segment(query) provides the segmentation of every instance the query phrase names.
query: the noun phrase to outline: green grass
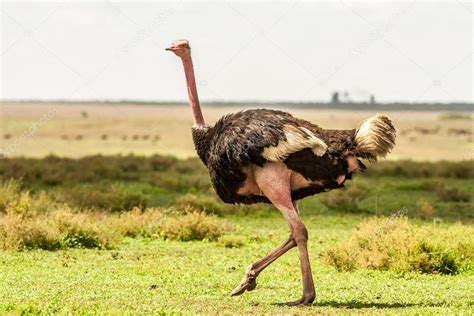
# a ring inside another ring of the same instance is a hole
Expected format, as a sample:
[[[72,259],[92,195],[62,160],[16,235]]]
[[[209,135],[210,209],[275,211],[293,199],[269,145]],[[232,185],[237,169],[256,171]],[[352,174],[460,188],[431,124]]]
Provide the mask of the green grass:
[[[291,251],[277,261],[259,276],[256,290],[239,297],[229,297],[230,292],[239,282],[247,265],[261,257],[279,244],[287,236],[286,225],[278,214],[265,217],[227,218],[229,222],[239,225],[235,234],[243,239],[243,246],[236,248],[227,248],[219,243],[205,242],[184,242],[142,239],[126,239],[116,250],[93,250],[75,249],[55,251],[0,252],[0,312],[115,313],[172,313],[197,314],[233,313],[348,314],[363,312],[390,314],[468,314],[472,312],[474,274],[468,273],[451,276],[359,270],[352,272],[340,272],[323,263],[322,256],[328,247],[350,233],[351,229],[361,218],[355,214],[342,218],[313,215],[304,217],[310,232],[309,248],[318,296],[312,306],[299,308],[277,307],[273,303],[299,298],[301,291],[299,264],[296,250]]]

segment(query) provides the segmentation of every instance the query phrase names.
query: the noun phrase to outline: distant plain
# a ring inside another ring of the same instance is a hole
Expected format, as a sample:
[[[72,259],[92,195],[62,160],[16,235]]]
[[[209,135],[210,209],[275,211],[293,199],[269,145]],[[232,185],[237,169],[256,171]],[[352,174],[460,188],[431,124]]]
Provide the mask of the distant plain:
[[[192,117],[187,105],[140,105],[124,103],[66,103],[2,102],[0,110],[0,149],[8,147],[20,135],[49,111],[54,111],[54,116],[35,131],[34,136],[21,143],[10,155],[16,156],[42,157],[52,154],[68,157],[82,157],[95,154],[126,154],[133,153],[141,155],[162,154],[185,158],[196,156],[190,135]],[[319,125],[324,128],[349,129],[355,128],[362,120],[382,111],[390,116],[393,120],[398,132],[397,145],[387,159],[394,160],[407,159],[421,161],[456,160],[461,161],[474,154],[474,112],[424,111],[383,111],[383,107],[371,111],[359,110],[292,108],[283,106],[276,108],[286,111]],[[248,106],[241,105],[203,106],[203,112],[211,125],[223,115],[249,108],[264,107],[272,107],[249,103]]]

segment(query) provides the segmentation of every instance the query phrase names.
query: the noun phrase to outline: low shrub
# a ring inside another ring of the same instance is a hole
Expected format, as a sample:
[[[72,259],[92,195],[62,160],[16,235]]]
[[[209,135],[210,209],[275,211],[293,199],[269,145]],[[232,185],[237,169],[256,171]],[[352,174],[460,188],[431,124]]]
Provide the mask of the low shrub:
[[[434,212],[434,207],[428,202],[424,200],[418,200],[416,206],[416,208],[417,212],[422,219],[428,220],[433,218]]]
[[[340,190],[334,191],[328,194],[322,196],[320,202],[330,209],[337,209],[343,211],[359,211],[358,203],[362,200],[367,197],[367,190],[360,186],[356,186],[354,185],[347,188]]]
[[[165,239],[169,239],[182,241],[203,240],[216,241],[222,234],[230,228],[220,221],[217,217],[198,212],[188,213],[189,214],[171,216],[164,219],[161,225],[161,234]]]
[[[216,200],[213,196],[199,196],[192,194],[187,194],[176,198],[173,205],[178,211],[183,212],[190,209],[200,212],[208,214],[221,215],[224,211],[224,205]]]
[[[436,190],[437,197],[442,201],[449,202],[469,202],[470,198],[470,195],[456,188],[448,188],[444,186],[439,186]]]
[[[339,243],[327,250],[325,257],[326,262],[334,266],[339,270],[348,271],[360,268],[401,271],[416,271],[424,273],[457,274],[469,262],[474,261],[474,228],[458,224],[447,227],[418,227],[412,224],[404,217],[393,217],[389,218],[372,218],[360,225],[350,238]]]
[[[121,236],[132,237],[157,237],[160,235],[161,227],[161,223],[163,219],[167,214],[166,210],[155,208],[143,209],[136,207],[130,211],[120,213],[115,216],[108,216],[106,225],[111,230]]]
[[[19,214],[28,217],[47,212],[49,210],[57,208],[59,204],[44,192],[40,192],[34,196],[28,191],[21,190],[21,182],[13,179],[1,184],[0,182],[0,213]]]
[[[181,241],[202,240],[217,241],[230,227],[214,216],[210,216],[204,213],[193,212],[185,214],[178,214],[158,209],[149,209],[144,211],[137,208],[131,211],[118,214],[113,214],[101,212],[77,212],[68,208],[55,210],[47,214],[42,214],[32,217],[26,217],[20,214],[8,214],[0,215],[0,249],[10,249],[14,250],[35,249],[54,250],[68,248],[89,248],[106,249],[113,248],[122,237],[137,237],[162,238]],[[233,246],[238,247],[237,242]]]
[[[78,213],[70,209],[66,208],[53,210],[47,214],[40,214],[33,216],[27,217],[21,214],[10,213],[0,217],[0,248],[17,250],[28,249],[35,249],[54,250],[62,248],[109,248],[113,246],[117,240],[117,236],[104,227],[101,226],[98,220],[98,214],[88,213]]]
[[[17,214],[7,214],[0,217],[0,249],[12,249],[16,250],[29,249],[36,249],[55,250],[60,248],[61,237],[59,231],[50,225],[50,221],[45,219],[39,220],[32,220]]]
[[[227,248],[239,248],[243,246],[244,244],[244,240],[242,237],[236,236],[228,236],[224,235],[218,239],[218,243],[223,246]]]
[[[32,195],[27,191],[22,191],[20,183],[15,181],[10,181],[0,186],[1,197],[0,228],[0,249],[12,249],[16,250],[31,249],[38,249],[53,250],[65,248],[112,248],[123,237],[135,237],[139,236],[157,238],[165,238],[183,241],[196,240],[217,240],[229,227],[214,216],[209,216],[203,212],[199,212],[187,205],[183,215],[179,213],[174,209],[144,209],[136,207],[122,213],[109,213],[103,210],[90,210],[82,208],[72,208],[66,204],[57,202],[43,192]]]
[[[21,182],[18,180],[12,179],[0,185],[0,213],[4,213],[7,212],[7,209],[10,208],[19,200],[22,193],[20,189],[21,187]]]

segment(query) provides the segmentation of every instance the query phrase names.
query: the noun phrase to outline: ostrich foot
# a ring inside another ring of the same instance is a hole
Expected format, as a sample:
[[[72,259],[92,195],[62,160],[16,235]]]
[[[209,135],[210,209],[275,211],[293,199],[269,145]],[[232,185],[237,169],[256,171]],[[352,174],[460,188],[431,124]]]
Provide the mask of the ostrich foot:
[[[252,266],[251,266],[249,267],[248,267],[242,280],[238,286],[232,290],[231,295],[232,296],[237,296],[242,294],[246,291],[251,291],[255,289],[257,284],[256,283],[256,278],[257,276],[253,270],[252,272]]]
[[[289,302],[281,303],[277,303],[274,305],[281,306],[298,306],[311,305],[315,298],[315,297],[314,293],[313,295],[308,295],[298,300]]]

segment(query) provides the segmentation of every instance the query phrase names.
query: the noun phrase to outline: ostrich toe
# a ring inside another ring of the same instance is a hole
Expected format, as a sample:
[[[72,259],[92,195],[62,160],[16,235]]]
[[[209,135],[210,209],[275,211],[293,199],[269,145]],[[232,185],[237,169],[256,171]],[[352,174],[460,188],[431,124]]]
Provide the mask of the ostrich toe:
[[[281,303],[277,303],[274,305],[281,306],[296,306],[311,305],[313,302],[315,298],[315,295],[307,295],[309,296],[304,296],[304,297],[298,300],[289,302]]]
[[[250,266],[249,268],[247,268],[246,272],[242,280],[238,286],[232,290],[231,295],[232,296],[237,296],[242,294],[246,291],[251,291],[255,289],[257,284],[256,283],[256,278],[257,276],[254,271],[253,272]]]

